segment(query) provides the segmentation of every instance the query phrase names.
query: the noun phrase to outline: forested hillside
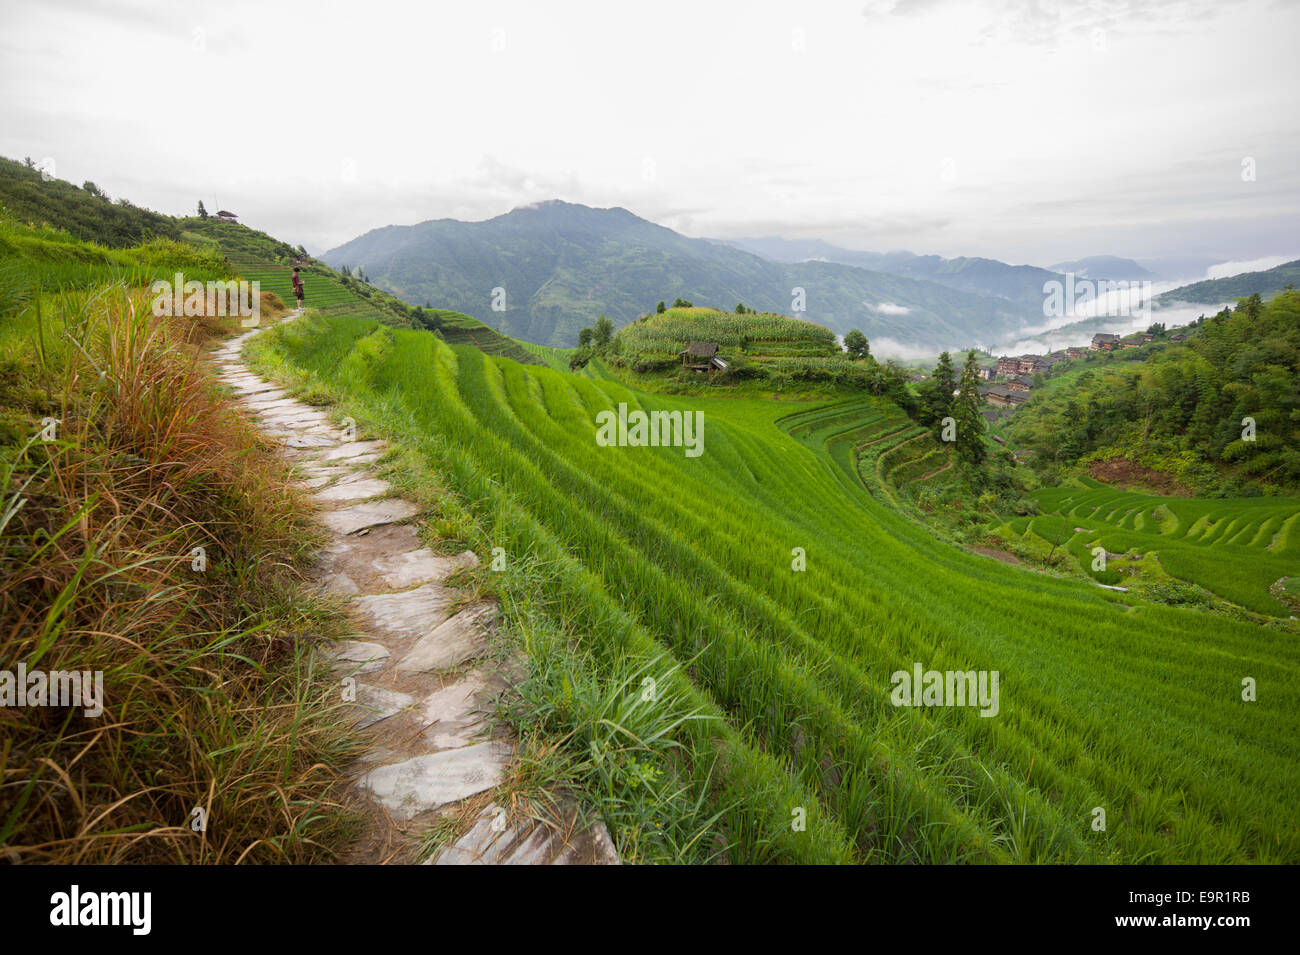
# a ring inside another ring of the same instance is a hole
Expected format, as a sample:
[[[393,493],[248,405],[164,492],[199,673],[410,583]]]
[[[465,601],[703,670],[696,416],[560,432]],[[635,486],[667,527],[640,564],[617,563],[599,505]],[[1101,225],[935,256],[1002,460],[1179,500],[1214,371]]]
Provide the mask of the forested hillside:
[[[19,221],[51,225],[66,230],[76,238],[115,247],[134,245],[153,237],[180,238],[180,229],[173,218],[134,205],[124,198],[114,201],[90,181],[80,187],[56,178],[45,178],[35,166],[0,157],[0,205]]]
[[[1156,302],[1162,304],[1181,302],[1205,304],[1215,304],[1228,302],[1254,295],[1269,298],[1281,291],[1300,282],[1300,259],[1265,270],[1245,273],[1225,278],[1208,280],[1180,287],[1156,297]]]
[[[1083,373],[1069,386],[1033,400],[1016,414],[1006,430],[1008,439],[1034,452],[1034,465],[1047,475],[1092,460],[1122,457],[1142,467],[1168,474],[1186,489],[1201,495],[1261,494],[1300,487],[1300,292],[1288,291],[1265,303],[1256,294],[1234,308],[1201,320],[1187,330],[1187,341],[1152,352],[1143,364],[1120,363]]]

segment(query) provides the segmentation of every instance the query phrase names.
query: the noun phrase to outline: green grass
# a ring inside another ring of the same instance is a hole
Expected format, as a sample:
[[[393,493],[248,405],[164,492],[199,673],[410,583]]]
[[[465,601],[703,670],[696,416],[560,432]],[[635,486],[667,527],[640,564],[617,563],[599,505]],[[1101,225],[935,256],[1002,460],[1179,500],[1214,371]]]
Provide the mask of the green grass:
[[[172,281],[177,270],[183,272],[186,278],[204,282],[227,278],[227,268],[219,256],[173,240],[162,238],[129,248],[111,248],[93,242],[76,239],[66,232],[52,228],[27,226],[0,214],[0,314],[15,314],[40,292],[62,294],[113,284],[141,289],[156,280]]]
[[[535,702],[579,753],[608,730],[571,700],[576,686],[615,685],[652,673],[670,705],[643,709],[639,732],[661,731],[676,748],[644,755],[652,770],[680,782],[682,797],[654,802],[659,821],[619,816],[635,787],[628,772],[599,793],[621,844],[650,859],[700,856],[674,851],[666,833],[695,832],[694,845],[722,846],[730,861],[993,862],[1295,862],[1300,854],[1292,801],[1300,783],[1298,653],[1293,633],[1170,606],[1007,565],[949,546],[873,494],[872,483],[937,460],[923,437],[904,455],[909,428],[898,413],[875,399],[853,398],[810,407],[746,398],[671,397],[635,391],[616,381],[523,366],[421,335],[354,320],[306,321],[279,327],[258,342],[260,359],[280,373],[322,383],[343,397],[348,410],[390,434],[446,485],[444,518],[484,551],[496,546],[532,569],[526,586],[503,594],[508,617],[524,630],[543,628],[564,638],[529,647],[535,671],[552,669],[560,645],[580,659]],[[983,719],[968,708],[897,708],[889,704],[890,674],[916,663],[938,670],[999,670],[1002,690],[1000,715]],[[596,413],[623,403],[634,409],[703,411],[706,453],[692,460],[678,448],[599,447],[594,439]],[[1260,682],[1259,702],[1242,703],[1239,686],[1246,675]],[[883,433],[886,439],[863,474],[864,445]],[[1095,806],[1107,810],[1108,829],[1093,833],[1089,824]],[[791,828],[792,811],[808,810],[806,831]],[[791,569],[794,548],[806,551],[806,571]]]

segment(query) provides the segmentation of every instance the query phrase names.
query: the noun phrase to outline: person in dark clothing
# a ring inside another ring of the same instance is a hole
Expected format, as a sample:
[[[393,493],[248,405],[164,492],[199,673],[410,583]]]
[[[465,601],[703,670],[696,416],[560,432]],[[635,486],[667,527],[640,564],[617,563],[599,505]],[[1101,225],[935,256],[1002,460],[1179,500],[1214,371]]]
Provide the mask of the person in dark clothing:
[[[292,271],[292,287],[299,311],[303,308],[304,292],[304,286],[299,275],[299,267],[294,267]]]

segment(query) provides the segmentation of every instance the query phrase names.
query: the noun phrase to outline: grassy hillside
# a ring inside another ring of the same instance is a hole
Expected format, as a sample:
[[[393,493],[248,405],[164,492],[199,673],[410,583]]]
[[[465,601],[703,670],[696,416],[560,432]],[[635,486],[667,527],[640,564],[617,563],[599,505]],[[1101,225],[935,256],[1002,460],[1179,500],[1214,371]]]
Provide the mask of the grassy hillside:
[[[108,196],[85,189],[56,178],[44,179],[39,170],[0,156],[0,206],[19,221],[39,225],[46,224],[65,230],[78,239],[97,242],[115,248],[139,244],[150,238],[180,239],[180,229],[171,217],[134,206],[125,199],[113,200]]]
[[[701,307],[679,307],[646,316],[620,330],[607,346],[580,347],[575,353],[577,362],[585,362],[590,354],[600,354],[611,373],[631,383],[653,390],[686,393],[730,392],[751,394],[791,391],[807,399],[814,388],[820,397],[866,391],[907,400],[905,373],[891,365],[882,366],[869,357],[852,361],[838,344],[835,335],[825,327],[779,314],[733,313]],[[683,366],[680,354],[692,341],[718,344],[717,356],[726,366],[705,375]]]
[[[1257,294],[1267,299],[1286,289],[1300,283],[1300,259],[1265,270],[1246,273],[1221,279],[1207,280],[1180,287],[1155,297],[1156,304],[1171,304],[1179,302],[1214,304],[1231,302]]]
[[[1300,652],[1290,623],[1265,627],[1146,600],[1000,563],[944,544],[872,492],[869,443],[891,435],[896,446],[910,438],[898,409],[867,394],[811,406],[743,398],[671,397],[499,359],[410,332],[350,320],[284,325],[259,343],[266,368],[334,391],[348,411],[392,433],[437,492],[446,529],[483,548],[502,547],[508,567],[497,577],[512,629],[531,657],[522,732],[550,731],[569,738],[567,771],[591,783],[625,853],[632,859],[818,862],[1025,861],[1216,862],[1300,860],[1300,841],[1292,806],[1300,779]],[[994,718],[965,707],[891,706],[891,675],[919,664],[932,669],[1000,671],[1002,703]],[[634,410],[704,414],[704,454],[692,458],[679,447],[602,447],[595,441],[596,415],[621,405]],[[940,463],[880,455],[882,473]],[[1240,698],[1246,675],[1266,688],[1252,704]],[[1090,826],[1097,806],[1107,813],[1105,832]]]
[[[39,292],[81,291],[107,284],[119,284],[133,288],[142,287],[157,279],[171,280],[178,269],[199,282],[227,277],[228,268],[220,258],[184,243],[166,239],[155,239],[136,247],[114,248],[76,239],[59,230],[26,226],[0,213],[0,312],[13,312],[37,299]]]
[[[412,305],[352,275],[337,271],[272,237],[239,224],[195,217],[183,220],[185,241],[218,249],[234,266],[243,279],[260,282],[262,290],[275,292],[285,303],[293,303],[291,276],[293,266],[298,266],[305,290],[304,303],[327,317],[355,317],[373,319],[387,325],[435,331],[452,344],[470,344],[490,354],[505,356],[524,363],[540,363],[540,359],[526,351],[519,344],[468,315],[446,309],[428,308]]]
[[[642,219],[624,209],[598,209],[556,201],[527,206],[482,222],[440,220],[376,229],[324,254],[333,266],[363,267],[376,283],[410,301],[428,301],[470,314],[516,338],[563,348],[576,345],[578,332],[604,313],[620,327],[653,308],[656,301],[680,296],[699,304],[726,308],[740,300],[762,312],[790,312],[795,287],[805,290],[807,318],[842,333],[857,326],[867,334],[942,348],[975,340],[998,339],[1030,322],[1041,321],[1041,307],[980,295],[931,282],[829,262],[780,263],[726,245],[686,237]],[[492,311],[493,289],[505,289],[505,312]]]
[[[693,341],[715,342],[726,352],[769,356],[832,357],[843,355],[833,332],[822,326],[776,314],[736,314],[708,308],[668,308],[664,313],[652,314],[628,326],[618,334],[619,352],[629,357],[666,358],[673,359]]]
[[[286,303],[292,303],[291,268],[299,265],[307,292],[306,303],[326,315],[362,317],[401,327],[437,328],[453,344],[465,343],[530,364],[543,360],[471,316],[447,310],[422,309],[353,276],[342,274],[285,242],[239,223],[195,216],[175,218],[139,208],[124,200],[115,201],[58,179],[44,180],[37,169],[0,157],[0,224],[35,226],[19,235],[10,228],[0,240],[10,245],[0,249],[0,269],[8,261],[8,276],[0,270],[0,295],[21,295],[36,274],[47,289],[77,282],[81,288],[119,279],[131,284],[172,276],[153,266],[177,259],[187,266],[186,278],[202,281],[228,276],[227,262],[239,277],[256,282]],[[184,251],[185,245],[211,255],[207,258]],[[45,252],[35,252],[35,243],[46,242]],[[33,247],[22,252],[13,245],[20,242]],[[80,246],[63,241],[69,237],[82,241]],[[21,270],[14,264],[22,256]]]

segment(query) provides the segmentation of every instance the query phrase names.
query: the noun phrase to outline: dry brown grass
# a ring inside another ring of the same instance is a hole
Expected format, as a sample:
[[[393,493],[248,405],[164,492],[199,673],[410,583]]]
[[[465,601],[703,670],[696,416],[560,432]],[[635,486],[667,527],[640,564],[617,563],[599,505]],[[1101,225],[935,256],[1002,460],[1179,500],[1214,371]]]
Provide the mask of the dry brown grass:
[[[103,671],[105,695],[103,715],[87,717],[80,708],[0,707],[0,844],[10,860],[66,863],[312,861],[325,857],[347,840],[353,823],[338,801],[337,774],[351,744],[340,719],[337,686],[313,661],[310,644],[337,624],[322,600],[304,596],[301,569],[314,541],[305,506],[281,462],[214,390],[200,363],[200,350],[225,324],[153,318],[144,295],[118,287],[32,307],[0,329],[0,516],[0,580],[0,669]],[[46,443],[37,435],[42,417],[59,418],[57,440]],[[194,570],[194,548],[205,548],[207,569]],[[206,811],[206,831],[194,831],[195,808]]]

